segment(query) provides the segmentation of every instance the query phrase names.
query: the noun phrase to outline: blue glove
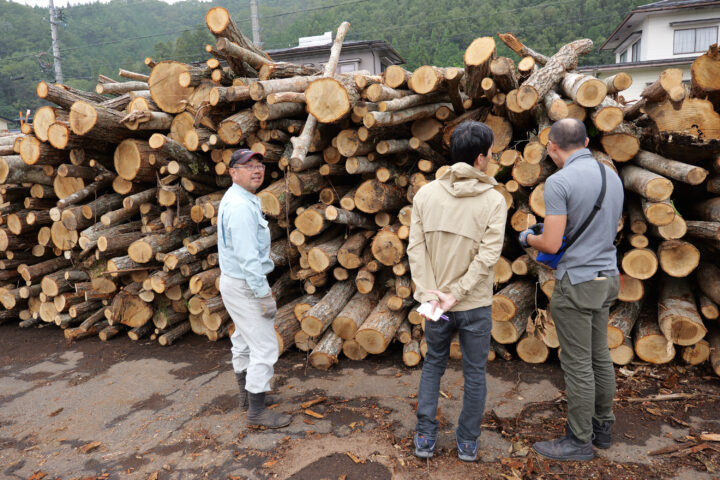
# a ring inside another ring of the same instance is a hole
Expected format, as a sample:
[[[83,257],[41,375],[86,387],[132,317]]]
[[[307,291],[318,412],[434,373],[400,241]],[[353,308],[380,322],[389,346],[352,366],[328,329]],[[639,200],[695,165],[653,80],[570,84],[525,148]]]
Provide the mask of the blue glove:
[[[529,228],[530,231],[531,229],[534,235],[539,235],[543,233],[543,228],[544,224],[542,223],[538,223],[531,225]]]
[[[520,243],[522,247],[527,248],[531,246],[527,243],[527,236],[531,234],[535,234],[535,232],[531,229],[526,229],[520,233],[518,238]]]

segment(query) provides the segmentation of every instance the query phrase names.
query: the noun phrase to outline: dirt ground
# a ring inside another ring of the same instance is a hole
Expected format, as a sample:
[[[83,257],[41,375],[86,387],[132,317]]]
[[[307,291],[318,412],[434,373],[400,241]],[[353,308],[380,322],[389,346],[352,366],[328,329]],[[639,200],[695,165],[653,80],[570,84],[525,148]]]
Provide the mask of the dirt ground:
[[[707,442],[697,447],[690,437],[705,432],[720,433],[720,381],[707,366],[691,369],[675,364],[659,367],[636,364],[617,370],[618,390],[613,448],[598,451],[595,460],[581,463],[545,461],[528,450],[533,441],[559,436],[564,427],[563,376],[557,358],[537,367],[517,361],[496,360],[488,365],[488,394],[479,461],[470,465],[457,460],[453,430],[461,407],[463,382],[460,363],[451,361],[443,381],[440,403],[441,430],[435,458],[423,462],[412,455],[415,397],[421,369],[402,367],[400,349],[394,345],[385,354],[357,362],[344,359],[328,373],[309,368],[304,353],[292,352],[282,357],[276,369],[276,389],[281,401],[275,408],[293,414],[291,426],[277,431],[248,430],[237,406],[237,388],[231,366],[228,340],[213,343],[190,335],[167,349],[150,342],[132,342],[125,337],[104,343],[93,337],[68,346],[61,332],[54,327],[26,330],[4,324],[0,328],[0,479],[247,479],[340,480],[526,478],[589,479],[720,479],[720,442]],[[658,401],[653,394],[684,394],[688,398]],[[663,454],[648,454],[674,445],[687,448]],[[326,400],[308,407],[308,414],[300,404],[320,397]]]

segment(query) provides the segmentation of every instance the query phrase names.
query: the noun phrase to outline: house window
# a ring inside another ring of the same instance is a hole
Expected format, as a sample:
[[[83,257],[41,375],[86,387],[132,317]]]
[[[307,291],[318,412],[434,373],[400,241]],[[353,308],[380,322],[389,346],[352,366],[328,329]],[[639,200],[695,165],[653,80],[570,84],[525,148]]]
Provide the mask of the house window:
[[[632,62],[636,62],[640,61],[640,42],[639,40],[633,44],[631,48],[631,60]]]
[[[625,63],[629,60],[627,60],[628,54],[628,50],[626,50],[620,55],[619,60],[618,64],[619,63]]]
[[[358,62],[352,61],[354,62],[341,62],[339,65],[339,72],[342,73],[348,73],[353,72],[358,70],[359,62]]]
[[[718,26],[708,27],[677,30],[674,31],[674,54],[681,54],[703,52],[707,50],[710,45],[717,42],[718,36]]]

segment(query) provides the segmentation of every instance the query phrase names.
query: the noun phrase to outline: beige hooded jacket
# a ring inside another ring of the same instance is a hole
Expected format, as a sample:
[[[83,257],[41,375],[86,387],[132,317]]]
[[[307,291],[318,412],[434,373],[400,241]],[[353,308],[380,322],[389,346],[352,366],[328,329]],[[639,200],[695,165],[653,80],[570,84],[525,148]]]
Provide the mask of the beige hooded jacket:
[[[414,298],[420,302],[436,300],[436,296],[426,291],[437,290],[453,294],[458,302],[451,311],[464,311],[492,304],[493,268],[499,258],[502,250],[507,212],[504,196],[493,188],[498,183],[493,178],[465,163],[458,163],[451,166],[443,176],[423,187],[413,199],[409,244],[407,250],[412,278],[415,284]]]

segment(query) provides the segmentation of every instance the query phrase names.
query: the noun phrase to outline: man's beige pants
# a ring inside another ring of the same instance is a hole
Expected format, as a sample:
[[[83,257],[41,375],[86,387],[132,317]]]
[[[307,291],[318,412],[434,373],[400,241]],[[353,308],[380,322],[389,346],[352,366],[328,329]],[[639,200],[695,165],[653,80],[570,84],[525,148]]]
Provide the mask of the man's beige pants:
[[[270,318],[262,314],[263,310],[259,299],[255,297],[253,292],[244,280],[232,278],[221,273],[219,286],[223,302],[235,326],[235,331],[231,337],[232,349],[232,359],[234,371],[240,373],[247,370],[246,385],[245,389],[251,393],[258,393],[271,391],[270,383],[279,354],[278,344],[274,329],[274,315]]]

